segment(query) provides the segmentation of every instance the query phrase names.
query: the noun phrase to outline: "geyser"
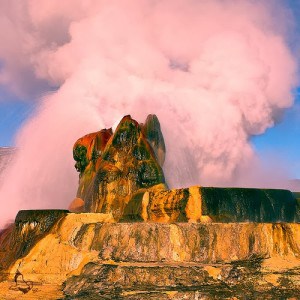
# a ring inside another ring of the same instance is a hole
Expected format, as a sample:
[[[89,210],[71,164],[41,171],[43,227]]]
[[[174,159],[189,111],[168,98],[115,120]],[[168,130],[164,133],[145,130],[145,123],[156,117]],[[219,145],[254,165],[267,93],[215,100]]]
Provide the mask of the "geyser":
[[[6,204],[1,210],[1,224],[22,208],[65,208],[73,197],[77,182],[72,160],[69,154],[77,137],[98,128],[109,127],[125,113],[130,113],[136,120],[143,121],[149,113],[155,113],[161,121],[169,156],[164,165],[164,171],[171,187],[189,186],[194,184],[215,185],[233,184],[237,182],[255,183],[254,179],[245,177],[256,156],[248,139],[253,135],[261,134],[276,121],[277,115],[293,103],[292,91],[296,81],[296,61],[288,47],[286,34],[289,15],[287,10],[275,1],[197,1],[190,0],[142,1],[138,0],[118,1],[46,1],[29,0],[20,1],[1,2],[0,33],[2,44],[0,55],[3,65],[1,69],[0,82],[20,95],[31,97],[33,91],[46,87],[47,92],[55,87],[55,91],[42,97],[35,114],[19,132],[16,142],[19,151],[14,163],[6,173],[0,192],[0,197]],[[253,178],[265,179],[259,176],[255,169]]]

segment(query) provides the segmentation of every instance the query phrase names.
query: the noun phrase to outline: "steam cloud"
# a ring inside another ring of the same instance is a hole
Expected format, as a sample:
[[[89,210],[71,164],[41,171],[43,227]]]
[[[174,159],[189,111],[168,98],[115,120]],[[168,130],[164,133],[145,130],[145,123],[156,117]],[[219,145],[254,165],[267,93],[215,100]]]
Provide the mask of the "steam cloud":
[[[171,186],[243,184],[255,183],[252,178],[260,178],[257,173],[260,168],[249,140],[252,135],[260,134],[273,125],[281,111],[293,104],[292,90],[296,81],[296,63],[287,45],[286,36],[289,29],[290,12],[275,1],[217,0],[135,0],[122,1],[38,0],[10,1],[0,0],[0,58],[3,64],[0,74],[0,83],[24,97],[31,97],[34,91],[44,91],[56,86],[56,91],[42,96],[35,114],[20,131],[17,138],[19,153],[13,165],[7,172],[0,193],[2,223],[22,208],[65,208],[75,196],[78,178],[72,157],[72,147],[77,138],[87,133],[110,127],[126,113],[143,122],[148,113],[156,113],[160,119],[168,151],[165,172]]]

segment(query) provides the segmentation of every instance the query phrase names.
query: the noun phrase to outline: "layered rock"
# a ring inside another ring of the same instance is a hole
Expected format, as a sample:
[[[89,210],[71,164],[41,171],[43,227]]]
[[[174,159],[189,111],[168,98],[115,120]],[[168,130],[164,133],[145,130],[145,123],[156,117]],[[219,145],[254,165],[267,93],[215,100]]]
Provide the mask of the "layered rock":
[[[74,244],[78,247],[86,243],[85,232],[95,231],[94,240],[90,242],[90,247],[98,252],[99,261],[90,262],[82,269],[81,274],[69,278],[66,282],[64,292],[72,298],[81,299],[88,299],[93,296],[97,297],[121,299],[189,299],[267,299],[285,299],[297,296],[300,291],[300,263],[299,224],[271,224],[237,223],[222,224],[218,223],[206,224],[189,224],[185,223],[169,224],[127,224],[119,224],[87,225],[79,231]]]
[[[98,213],[87,213],[77,214],[71,213],[60,219],[51,227],[50,231],[31,247],[26,255],[14,261],[7,273],[12,280],[17,270],[28,280],[32,280],[37,293],[50,283],[60,285],[68,299],[131,299],[167,299],[171,295],[178,299],[199,295],[205,299],[232,299],[233,296],[242,297],[244,293],[249,296],[240,299],[283,299],[297,295],[300,290],[299,261],[300,249],[300,224],[219,223],[201,224],[178,223],[174,224],[146,223],[114,223],[112,216]]]
[[[167,190],[163,191],[148,191],[137,194],[130,201],[126,207],[123,215],[122,220],[127,221],[150,221],[166,223],[179,222],[231,222],[300,222],[299,210],[299,205],[293,194],[289,190],[269,189],[237,188],[190,187],[192,188]]]

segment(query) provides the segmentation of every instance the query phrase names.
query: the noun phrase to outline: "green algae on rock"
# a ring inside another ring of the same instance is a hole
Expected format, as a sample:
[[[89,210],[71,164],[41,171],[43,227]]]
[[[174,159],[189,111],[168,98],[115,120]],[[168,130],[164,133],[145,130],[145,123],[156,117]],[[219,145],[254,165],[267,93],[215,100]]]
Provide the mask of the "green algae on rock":
[[[157,160],[161,167],[163,166],[165,159],[166,149],[163,136],[161,130],[159,121],[156,115],[150,114],[147,118],[145,122],[142,127],[142,131],[144,135],[147,139],[155,153]]]
[[[147,189],[157,185],[165,183],[164,175],[160,163],[156,160],[158,156],[162,165],[164,158],[163,154],[165,150],[163,139],[158,120],[157,118],[153,117],[148,118],[144,126],[141,125],[129,116],[125,116],[120,122],[113,135],[111,130],[103,130],[98,133],[81,138],[75,143],[74,152],[74,157],[77,158],[76,168],[80,173],[80,184],[77,197],[84,199],[84,211],[91,212],[112,213],[115,219],[119,220],[122,216],[125,207],[134,193],[140,189]],[[101,145],[88,150],[83,151],[84,144],[93,145]],[[97,148],[97,156],[92,154]],[[102,142],[95,143],[96,138]],[[142,133],[144,128],[145,135]],[[102,137],[105,133],[105,139]],[[156,149],[156,155],[153,149]],[[90,161],[89,165],[86,164]]]

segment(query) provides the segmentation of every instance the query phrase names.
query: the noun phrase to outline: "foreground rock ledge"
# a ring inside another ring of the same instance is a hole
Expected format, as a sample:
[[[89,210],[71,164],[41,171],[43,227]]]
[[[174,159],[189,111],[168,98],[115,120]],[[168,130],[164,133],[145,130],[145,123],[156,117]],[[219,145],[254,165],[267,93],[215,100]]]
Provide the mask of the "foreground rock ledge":
[[[11,281],[18,269],[26,279],[34,282],[35,293],[30,290],[26,296],[31,294],[32,298],[55,282],[57,287],[48,298],[57,299],[63,289],[67,299],[119,299],[172,299],[193,299],[197,296],[207,299],[231,299],[231,297],[241,295],[239,299],[288,299],[300,293],[300,224],[276,223],[218,223],[202,224],[178,223],[170,224],[148,223],[113,223],[112,215],[100,214],[76,214],[70,213],[59,219],[48,232],[27,250],[27,255],[11,260],[6,269],[2,266],[2,276],[6,275],[6,280]],[[11,246],[16,228],[12,228],[10,235],[6,237],[6,248]],[[20,291],[6,290],[3,286],[0,293],[19,295]],[[30,237],[30,231],[35,232],[29,226],[23,233]],[[2,255],[5,250],[2,245]]]

